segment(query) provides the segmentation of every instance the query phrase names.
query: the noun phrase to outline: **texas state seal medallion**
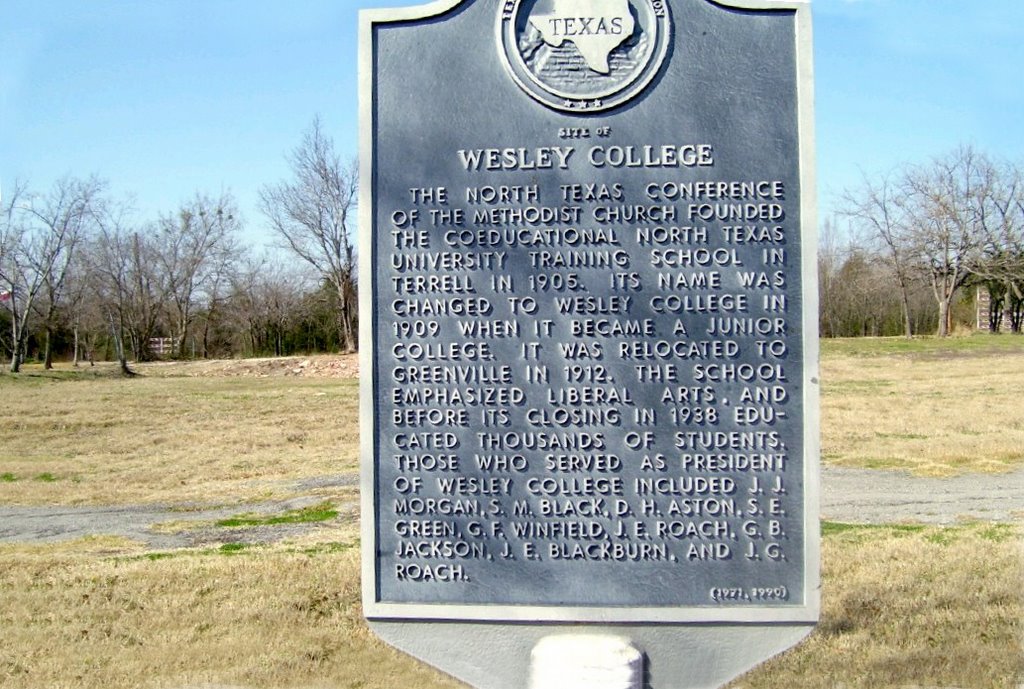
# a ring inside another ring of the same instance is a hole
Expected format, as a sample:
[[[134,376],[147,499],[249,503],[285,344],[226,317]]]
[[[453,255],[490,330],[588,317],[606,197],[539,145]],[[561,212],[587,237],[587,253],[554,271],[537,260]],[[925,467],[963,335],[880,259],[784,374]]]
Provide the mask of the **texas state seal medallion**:
[[[502,6],[499,25],[500,51],[511,75],[521,88],[538,101],[552,108],[575,112],[597,112],[619,106],[640,94],[656,75],[667,55],[671,37],[671,22],[666,0],[506,0]]]

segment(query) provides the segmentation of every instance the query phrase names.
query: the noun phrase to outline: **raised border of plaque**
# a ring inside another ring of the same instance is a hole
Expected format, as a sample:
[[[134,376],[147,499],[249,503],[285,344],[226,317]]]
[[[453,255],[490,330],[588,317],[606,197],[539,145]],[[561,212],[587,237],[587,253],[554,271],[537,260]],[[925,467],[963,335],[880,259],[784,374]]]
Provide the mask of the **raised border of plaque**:
[[[421,620],[628,624],[713,623],[816,623],[820,613],[820,538],[818,516],[819,483],[818,454],[819,403],[816,273],[816,225],[813,96],[809,2],[797,0],[703,0],[726,11],[782,11],[794,14],[799,168],[802,305],[803,498],[802,599],[786,606],[752,605],[725,607],[706,605],[677,606],[673,605],[635,606],[626,604],[592,605],[560,605],[403,602],[382,601],[379,584],[377,503],[378,479],[376,436],[380,401],[376,398],[377,360],[374,349],[374,315],[379,307],[369,286],[376,280],[374,233],[387,230],[374,228],[377,211],[377,123],[375,103],[375,27],[427,20],[446,21],[443,16],[474,0],[440,0],[416,7],[363,11],[360,18],[360,192],[359,215],[360,237],[360,350],[361,509],[363,613],[372,620]],[[601,114],[572,111],[573,116],[599,118]],[[493,6],[495,14],[504,1],[476,0]],[[647,82],[658,81],[649,75],[642,85],[651,88]]]

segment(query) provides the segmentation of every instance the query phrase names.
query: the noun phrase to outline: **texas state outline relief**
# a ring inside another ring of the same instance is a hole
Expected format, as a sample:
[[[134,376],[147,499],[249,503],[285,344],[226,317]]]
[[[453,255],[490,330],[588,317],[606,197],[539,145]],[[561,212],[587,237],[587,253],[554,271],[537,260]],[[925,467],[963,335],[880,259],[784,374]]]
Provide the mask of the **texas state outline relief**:
[[[609,59],[612,51],[633,34],[635,21],[630,11],[629,0],[552,0],[552,13],[534,13],[529,18],[530,23],[540,32],[545,42],[554,47],[560,47],[567,41],[571,42],[581,54],[591,70],[603,74],[610,73]]]

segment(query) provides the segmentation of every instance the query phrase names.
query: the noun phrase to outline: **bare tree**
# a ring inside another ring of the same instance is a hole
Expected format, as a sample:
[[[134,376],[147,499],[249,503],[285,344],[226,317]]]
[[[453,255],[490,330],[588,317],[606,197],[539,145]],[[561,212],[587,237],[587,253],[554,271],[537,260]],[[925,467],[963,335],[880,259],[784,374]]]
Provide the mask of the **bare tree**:
[[[75,251],[68,272],[67,283],[62,301],[67,314],[67,320],[72,330],[73,340],[72,346],[73,366],[78,367],[83,350],[87,352],[90,362],[94,361],[93,353],[94,333],[96,322],[95,299],[90,299],[92,278],[90,270],[89,244],[90,236],[82,239],[79,251]]]
[[[57,182],[49,194],[30,206],[29,211],[46,234],[53,238],[51,244],[54,254],[43,271],[43,285],[40,308],[45,335],[44,352],[44,364],[46,369],[52,368],[53,344],[53,334],[56,316],[64,298],[70,271],[75,262],[79,246],[94,228],[96,205],[102,203],[99,197],[105,189],[105,184],[94,177],[83,181],[67,178]]]
[[[900,295],[905,337],[913,337],[913,317],[911,309],[911,295],[913,276],[913,260],[911,240],[913,226],[907,205],[905,192],[890,174],[878,181],[873,181],[865,175],[858,190],[844,192],[842,213],[863,228],[880,246],[895,276]]]
[[[931,286],[939,310],[938,337],[948,336],[951,329],[951,306],[956,293],[969,280],[971,263],[980,241],[981,214],[980,207],[986,192],[987,177],[983,174],[987,161],[970,147],[963,147],[950,154],[936,159],[929,165],[909,170],[906,176],[906,195],[911,225],[910,244],[915,263],[925,274]]]
[[[843,251],[840,246],[834,221],[826,218],[819,233],[818,254],[819,306],[820,304],[819,329],[824,337],[836,337],[840,331],[838,319],[838,301],[842,294],[844,286],[839,283],[838,278],[843,259]]]
[[[90,264],[94,279],[94,296],[98,300],[110,333],[122,372],[126,375],[133,375],[127,363],[129,347],[136,362],[153,359],[150,340],[158,334],[170,291],[168,278],[162,267],[153,226],[136,226],[129,218],[127,210],[121,206],[111,206],[100,217],[97,239],[90,248]]]
[[[1,339],[11,358],[11,371],[17,371],[20,367],[22,336],[26,328],[28,316],[31,312],[31,303],[26,304],[26,295],[23,289],[22,246],[25,229],[19,216],[18,209],[27,192],[24,184],[16,181],[14,187],[5,202],[1,198],[0,219],[0,307],[10,312],[6,314],[10,330],[10,340]]]
[[[285,265],[270,255],[248,258],[235,274],[233,282],[232,311],[237,330],[247,334],[247,344],[252,354],[268,353],[278,356],[286,354],[285,339],[289,333],[305,316],[304,301],[314,282],[308,276],[290,266]]]
[[[130,308],[131,283],[127,231],[125,227],[125,210],[120,207],[109,207],[100,215],[99,232],[88,253],[90,263],[91,283],[96,303],[108,328],[122,375],[130,376],[135,375],[128,365],[126,341]]]
[[[336,291],[338,303],[337,325],[342,346],[347,352],[357,349],[358,311],[355,246],[352,241],[350,223],[354,222],[358,188],[358,175],[356,161],[344,165],[335,151],[331,139],[325,135],[317,117],[289,158],[293,180],[262,188],[260,195],[260,208],[286,246],[320,273]]]
[[[176,216],[168,216],[160,219],[157,246],[158,261],[167,281],[173,333],[177,342],[179,356],[185,357],[191,327],[196,316],[197,298],[215,295],[225,273],[230,269],[238,250],[237,235],[241,225],[236,204],[230,194],[222,194],[217,200],[198,194],[191,202],[180,209]]]
[[[238,268],[238,261],[241,257],[236,255],[231,260],[228,269],[214,273],[213,278],[205,287],[205,305],[197,320],[202,327],[201,354],[202,358],[209,358],[214,344],[223,352],[225,345],[230,346],[230,336],[224,337],[223,329],[228,323],[224,308],[230,297],[230,287]],[[215,343],[216,338],[220,340]]]
[[[835,292],[828,305],[827,321],[831,329],[826,335],[845,337],[879,336],[899,333],[903,326],[902,312],[895,279],[890,265],[881,257],[858,246],[851,245],[844,252],[834,278]]]
[[[25,216],[29,196],[25,186],[16,182],[14,191],[4,208],[3,223],[0,227],[0,290],[10,311],[11,336],[9,345],[10,353],[10,372],[15,373],[19,372],[24,359],[29,329],[29,320],[34,311],[35,301],[43,284],[43,274],[38,268],[45,258],[37,254],[50,249],[42,245],[45,238],[34,234]]]
[[[1019,320],[1016,316],[1019,306],[1024,299],[1024,182],[1020,168],[1008,163],[998,163],[982,160],[980,173],[984,181],[979,197],[979,222],[981,234],[977,252],[970,269],[980,281],[986,285],[994,298],[999,296],[1002,314],[993,314],[992,324],[997,330],[999,321],[1019,333]]]
[[[12,296],[10,300],[13,319],[11,371],[18,372],[22,363],[29,333],[28,323],[33,311],[38,310],[45,333],[45,364],[48,369],[52,364],[52,335],[55,318],[66,283],[74,253],[92,221],[95,206],[104,187],[103,183],[94,178],[84,181],[65,177],[58,181],[47,195],[26,194],[24,187],[16,186],[14,196],[5,210],[1,238],[0,282]]]

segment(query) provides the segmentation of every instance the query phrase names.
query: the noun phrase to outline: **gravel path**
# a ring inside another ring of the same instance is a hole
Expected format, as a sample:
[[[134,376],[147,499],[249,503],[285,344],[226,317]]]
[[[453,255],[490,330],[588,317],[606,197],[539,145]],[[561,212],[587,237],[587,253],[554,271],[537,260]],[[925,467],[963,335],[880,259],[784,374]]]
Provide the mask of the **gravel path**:
[[[998,475],[968,475],[943,479],[917,478],[897,472],[825,467],[822,471],[821,517],[835,521],[861,523],[918,522],[934,524],[951,524],[963,519],[978,519],[988,521],[1024,521],[1024,471]],[[319,524],[297,524],[229,529],[201,524],[247,512],[272,514],[315,504],[323,498],[309,497],[224,508],[182,510],[167,506],[25,507],[0,506],[0,542],[48,542],[94,535],[121,536],[142,542],[155,549],[185,547],[214,542],[271,542],[319,528]],[[354,476],[313,479],[300,486],[309,489],[323,485],[352,485],[357,482]],[[171,522],[198,522],[195,529],[184,528],[176,533],[157,533],[150,528],[155,524]],[[354,504],[341,507],[342,511],[354,516],[358,507]]]
[[[151,549],[163,550],[214,543],[271,543],[290,536],[297,536],[322,527],[321,523],[302,523],[232,528],[212,526],[211,522],[243,514],[273,515],[318,504],[323,498],[312,496],[228,507],[204,509],[190,507],[186,510],[157,505],[58,507],[0,507],[0,542],[50,542],[96,535],[120,536],[144,543]],[[164,533],[151,527],[166,522],[181,524],[171,533]],[[353,500],[351,505],[338,505],[339,512],[355,514],[357,507]]]
[[[878,523],[908,521],[935,524],[951,524],[963,519],[977,519],[987,521],[1024,521],[1024,470],[1006,474],[972,474],[949,478],[919,478],[900,472],[824,467],[822,471],[821,517],[836,521],[862,523]]]

